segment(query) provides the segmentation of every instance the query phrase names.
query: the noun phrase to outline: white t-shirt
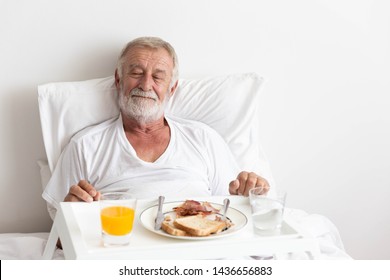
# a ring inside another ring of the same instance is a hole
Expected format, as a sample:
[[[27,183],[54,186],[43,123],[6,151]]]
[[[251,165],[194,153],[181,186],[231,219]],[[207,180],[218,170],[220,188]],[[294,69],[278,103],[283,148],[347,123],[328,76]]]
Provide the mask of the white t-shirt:
[[[104,192],[121,190],[131,192],[138,198],[153,198],[163,195],[168,198],[186,198],[215,195],[227,195],[230,181],[234,180],[239,172],[238,166],[229,148],[220,135],[215,131],[203,123],[171,117],[166,117],[171,131],[171,139],[165,152],[153,163],[143,161],[137,155],[134,149],[126,138],[121,117],[121,116],[86,129],[75,135],[63,151],[50,180],[43,194],[43,198],[50,204],[56,208],[68,193],[70,186],[76,184],[82,179],[88,180],[98,191]]]

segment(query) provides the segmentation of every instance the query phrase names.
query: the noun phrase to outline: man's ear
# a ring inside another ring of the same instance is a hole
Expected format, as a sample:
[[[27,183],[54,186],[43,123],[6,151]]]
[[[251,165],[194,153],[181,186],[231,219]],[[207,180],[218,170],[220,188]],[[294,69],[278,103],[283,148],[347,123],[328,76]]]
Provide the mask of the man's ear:
[[[115,72],[115,85],[118,91],[120,90],[120,78],[118,73],[118,69],[116,69]]]
[[[171,86],[170,93],[171,98],[172,97],[176,90],[178,85],[178,79],[172,87]]]

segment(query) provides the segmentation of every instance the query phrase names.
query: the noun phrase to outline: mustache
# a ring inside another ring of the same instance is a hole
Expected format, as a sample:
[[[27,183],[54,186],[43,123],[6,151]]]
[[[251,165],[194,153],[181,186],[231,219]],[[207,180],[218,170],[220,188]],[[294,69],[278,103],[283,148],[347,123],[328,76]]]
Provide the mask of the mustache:
[[[134,88],[136,89],[131,90],[130,95],[132,97],[136,96],[141,97],[150,98],[154,100],[154,101],[158,100],[158,98],[157,94],[153,91],[144,91],[138,88]]]

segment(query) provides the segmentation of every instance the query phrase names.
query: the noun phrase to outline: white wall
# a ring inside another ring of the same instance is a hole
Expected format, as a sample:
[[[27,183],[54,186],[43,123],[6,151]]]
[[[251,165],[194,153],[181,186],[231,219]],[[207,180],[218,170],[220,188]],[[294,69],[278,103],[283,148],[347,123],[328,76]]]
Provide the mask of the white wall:
[[[389,2],[385,0],[278,0],[274,1],[256,0],[193,0],[189,1],[171,0],[160,1],[142,0],[93,1],[65,0],[56,1],[0,0],[0,130],[0,205],[5,209],[0,212],[0,232],[24,232],[49,231],[50,223],[41,195],[39,171],[35,160],[45,158],[38,113],[36,86],[47,82],[77,80],[107,76],[113,73],[117,53],[125,42],[140,35],[154,35],[163,37],[175,46],[179,55],[182,77],[200,77],[240,72],[258,71],[270,80],[263,93],[262,110],[262,142],[271,164],[277,184],[289,188],[288,206],[324,215],[330,218],[339,229],[347,250],[356,259],[390,259],[390,175],[390,112],[390,37]]]

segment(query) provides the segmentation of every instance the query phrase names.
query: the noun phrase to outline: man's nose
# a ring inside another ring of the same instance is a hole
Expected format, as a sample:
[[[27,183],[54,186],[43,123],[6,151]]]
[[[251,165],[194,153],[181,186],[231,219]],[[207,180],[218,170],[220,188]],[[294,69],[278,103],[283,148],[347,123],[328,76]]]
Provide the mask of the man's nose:
[[[139,89],[140,88],[144,91],[148,91],[152,90],[153,81],[152,77],[151,77],[148,75],[144,75],[140,81],[139,85]]]

